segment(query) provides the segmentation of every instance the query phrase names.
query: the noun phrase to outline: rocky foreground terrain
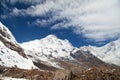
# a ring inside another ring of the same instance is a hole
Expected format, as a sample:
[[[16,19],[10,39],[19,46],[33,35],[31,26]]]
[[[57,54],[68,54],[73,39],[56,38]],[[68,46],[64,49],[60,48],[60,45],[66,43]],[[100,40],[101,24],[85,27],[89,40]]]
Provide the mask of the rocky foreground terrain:
[[[20,78],[28,80],[120,80],[120,69],[105,69],[101,70],[97,68],[93,67],[95,68],[91,68],[86,70],[62,70],[58,69],[60,70],[50,71],[41,71],[37,69],[27,70],[15,68],[12,68],[0,67],[0,74],[3,78],[4,76],[7,77],[17,78],[21,79]],[[0,79],[3,80],[5,79]]]

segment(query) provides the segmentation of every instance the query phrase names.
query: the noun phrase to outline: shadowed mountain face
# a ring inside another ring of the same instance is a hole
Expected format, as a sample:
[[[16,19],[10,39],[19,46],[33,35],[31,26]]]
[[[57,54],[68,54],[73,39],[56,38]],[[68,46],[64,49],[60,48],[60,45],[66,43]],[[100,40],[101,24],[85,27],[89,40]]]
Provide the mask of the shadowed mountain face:
[[[70,55],[72,56],[72,57],[79,61],[79,62],[83,67],[88,68],[93,67],[97,67],[102,69],[103,67],[103,69],[106,68],[107,69],[108,68],[112,68],[116,66],[114,65],[110,65],[102,61],[98,58],[92,54],[88,51],[78,50],[78,51]]]

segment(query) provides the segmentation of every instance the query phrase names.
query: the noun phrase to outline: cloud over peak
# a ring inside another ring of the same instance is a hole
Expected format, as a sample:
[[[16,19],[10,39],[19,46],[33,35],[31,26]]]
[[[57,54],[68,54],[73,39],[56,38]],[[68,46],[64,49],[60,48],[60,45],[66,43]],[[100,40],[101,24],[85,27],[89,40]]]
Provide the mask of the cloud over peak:
[[[57,21],[59,21],[59,22],[52,25],[51,28],[52,29],[59,29],[63,28],[68,29],[73,29],[73,32],[79,35],[83,34],[82,35],[90,40],[93,40],[97,42],[102,41],[106,41],[104,40],[118,38],[120,34],[120,8],[119,4],[120,4],[119,0],[47,0],[44,3],[40,4],[32,5],[26,9],[20,9],[14,8],[12,13],[10,14],[14,15],[18,16],[18,15],[35,17],[38,16],[36,17],[42,16],[46,16],[46,14],[51,13],[51,17],[43,20],[38,19],[34,22],[30,23],[33,24],[43,26],[49,23],[53,23]],[[37,3],[38,0],[36,0]]]

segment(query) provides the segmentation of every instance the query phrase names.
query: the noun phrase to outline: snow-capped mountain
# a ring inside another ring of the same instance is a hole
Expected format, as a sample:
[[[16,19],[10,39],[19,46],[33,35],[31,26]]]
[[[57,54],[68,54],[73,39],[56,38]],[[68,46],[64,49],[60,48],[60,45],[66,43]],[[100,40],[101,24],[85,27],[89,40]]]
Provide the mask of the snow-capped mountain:
[[[26,50],[26,54],[35,62],[42,61],[44,61],[44,64],[46,64],[60,68],[59,64],[58,66],[58,61],[54,60],[56,59],[59,59],[63,61],[74,60],[73,57],[70,56],[70,54],[73,49],[76,50],[78,49],[74,47],[73,47],[69,41],[65,39],[65,40],[58,39],[55,35],[50,35],[42,39],[38,40],[31,41],[29,42],[25,42],[20,45]]]
[[[63,40],[59,39],[54,35],[50,35],[40,40],[36,40],[28,42],[25,42],[21,44],[22,47],[28,50],[37,51],[35,52],[40,52],[41,54],[44,53],[46,55],[50,55],[56,58],[61,57],[67,57],[65,58],[69,57],[70,59],[70,51],[74,49],[74,48],[68,40]]]
[[[33,63],[30,59],[28,59],[25,53],[24,52],[24,51],[19,45],[16,41],[12,34],[8,29],[9,28],[5,27],[0,21],[0,64],[1,66],[10,67],[16,67],[24,69],[28,69],[35,68],[35,67]]]
[[[111,42],[106,45],[101,47],[89,46],[85,46],[80,48],[81,50],[88,51],[103,61],[110,64],[114,64],[120,66],[120,39],[117,40],[112,42]]]

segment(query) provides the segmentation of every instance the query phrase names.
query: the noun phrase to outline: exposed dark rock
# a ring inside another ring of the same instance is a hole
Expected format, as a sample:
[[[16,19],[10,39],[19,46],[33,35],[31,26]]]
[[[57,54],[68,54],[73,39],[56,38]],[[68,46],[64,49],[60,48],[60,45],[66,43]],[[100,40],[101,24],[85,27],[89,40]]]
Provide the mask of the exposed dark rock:
[[[105,69],[114,68],[118,67],[114,65],[110,65],[102,61],[88,51],[86,51],[78,50],[77,52],[73,53],[71,53],[71,56],[77,60],[78,62],[79,60],[79,62],[83,67],[87,69],[88,68],[95,67],[102,68],[100,69],[104,68],[102,69],[107,68]]]
[[[22,56],[26,58],[27,58],[25,54],[23,49],[14,41],[14,43],[10,41],[13,40],[11,35],[7,32],[6,28],[3,27],[3,29],[0,29],[0,35],[1,33],[0,37],[0,41],[2,41],[4,45],[12,50],[16,51]],[[7,39],[9,40],[6,40]]]
[[[44,63],[38,62],[33,62],[35,66],[36,66],[42,70],[47,70],[52,71],[56,71],[58,69],[56,67],[45,65]]]

